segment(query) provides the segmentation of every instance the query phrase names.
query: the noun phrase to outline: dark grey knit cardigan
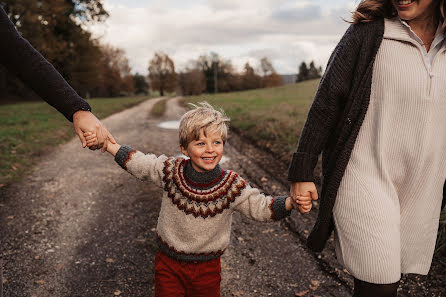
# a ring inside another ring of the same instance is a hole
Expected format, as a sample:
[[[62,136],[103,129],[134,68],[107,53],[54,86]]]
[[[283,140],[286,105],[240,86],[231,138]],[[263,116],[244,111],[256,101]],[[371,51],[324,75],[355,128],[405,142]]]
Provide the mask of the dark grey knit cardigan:
[[[52,65],[36,50],[32,47],[30,43],[20,36],[1,5],[0,6],[0,64],[4,66],[12,73],[16,75],[28,86],[32,89],[44,100],[54,107],[65,116],[68,120],[72,121],[73,114],[79,110],[91,110],[90,105],[78,95],[75,91],[64,79]]]
[[[301,134],[297,150],[294,154],[288,171],[288,180],[294,182],[314,181],[314,169],[318,160],[318,156],[322,153],[322,192],[320,196],[320,207],[316,223],[306,242],[313,251],[321,251],[334,228],[332,212],[338,190],[358,134],[369,105],[374,61],[383,38],[384,30],[384,18],[373,22],[356,24],[350,26],[330,57],[328,65],[320,83],[303,130]],[[444,186],[442,209],[445,203],[445,188]]]

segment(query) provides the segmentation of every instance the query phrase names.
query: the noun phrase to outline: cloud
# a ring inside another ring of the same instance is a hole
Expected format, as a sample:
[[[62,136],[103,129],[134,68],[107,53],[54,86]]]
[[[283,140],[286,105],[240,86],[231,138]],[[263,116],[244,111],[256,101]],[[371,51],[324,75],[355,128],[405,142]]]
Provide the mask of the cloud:
[[[266,0],[182,0],[153,0],[143,6],[137,6],[134,0],[129,7],[124,0],[105,0],[105,6],[110,16],[104,25],[96,24],[89,27],[95,36],[102,36],[101,41],[123,49],[127,54],[133,71],[146,74],[149,60],[156,51],[164,51],[174,60],[177,69],[183,69],[189,60],[198,58],[202,54],[214,51],[224,58],[231,60],[236,68],[241,70],[246,62],[255,63],[264,55],[270,59],[279,73],[296,72],[299,62],[314,59],[317,65],[325,65],[332,50],[348,26],[341,18],[340,13],[351,11],[351,1],[333,0],[330,5],[317,4],[319,0],[310,1]]]
[[[319,19],[322,15],[320,7],[315,5],[308,5],[308,6],[292,8],[283,8],[275,10],[272,14],[272,18],[276,20],[287,22],[302,22]]]

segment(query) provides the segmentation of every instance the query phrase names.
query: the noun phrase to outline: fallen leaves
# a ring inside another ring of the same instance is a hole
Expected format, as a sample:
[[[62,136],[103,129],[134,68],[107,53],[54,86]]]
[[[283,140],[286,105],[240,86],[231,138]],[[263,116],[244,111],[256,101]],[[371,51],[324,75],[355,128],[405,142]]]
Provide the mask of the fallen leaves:
[[[111,258],[106,258],[106,263],[114,263],[115,261],[115,259]]]
[[[316,280],[312,280],[311,282],[310,289],[314,291],[319,288],[320,284],[320,281]]]
[[[309,287],[310,290],[308,290],[298,292],[294,293],[296,294],[294,295],[299,297],[307,295],[310,291],[314,291],[318,289],[320,287],[321,283],[320,281],[316,280],[311,280]]]
[[[310,290],[304,290],[306,291],[297,292],[296,291],[295,296],[300,297],[304,296],[310,292]]]
[[[119,290],[116,290],[114,293],[114,296],[119,296],[123,293]]]

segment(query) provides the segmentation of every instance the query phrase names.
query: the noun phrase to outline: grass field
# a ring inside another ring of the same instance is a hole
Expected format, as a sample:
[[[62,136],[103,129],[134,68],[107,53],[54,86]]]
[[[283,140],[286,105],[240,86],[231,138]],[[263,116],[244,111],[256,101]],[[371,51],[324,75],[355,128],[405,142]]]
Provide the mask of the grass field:
[[[0,186],[16,181],[28,171],[33,163],[41,154],[57,148],[58,145],[70,139],[75,136],[72,124],[67,119],[45,102],[40,102],[36,103],[20,103],[8,105],[0,105]],[[117,98],[109,98],[91,99],[87,101],[91,106],[94,113],[100,119],[119,111],[148,99],[150,97],[121,97]]]
[[[291,155],[295,150],[299,134],[305,122],[307,114],[312,102],[319,80],[314,80],[301,83],[274,88],[254,90],[241,92],[220,94],[195,97],[187,97],[186,102],[196,103],[202,101],[206,101],[217,107],[222,108],[231,119],[231,127],[241,132],[242,135],[252,140],[260,146],[271,151],[279,157],[282,161],[287,162],[291,159]],[[440,223],[440,230],[438,244],[438,250],[446,254],[446,208],[442,213]]]

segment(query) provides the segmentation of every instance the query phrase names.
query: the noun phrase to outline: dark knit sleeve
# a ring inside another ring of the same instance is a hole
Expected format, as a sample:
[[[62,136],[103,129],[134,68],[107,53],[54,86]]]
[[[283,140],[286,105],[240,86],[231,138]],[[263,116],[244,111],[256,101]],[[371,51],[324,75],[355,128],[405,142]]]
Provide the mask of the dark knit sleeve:
[[[314,181],[314,172],[318,159],[329,137],[332,133],[338,122],[350,89],[353,78],[353,72],[360,50],[359,25],[351,25],[342,38],[332,53],[323,76],[321,80],[305,124],[299,139],[298,147],[291,160],[288,173],[288,180],[294,182]]]
[[[0,63],[6,67],[10,72],[16,75],[29,87],[37,93],[40,97],[51,105],[64,115],[68,120],[72,121],[73,115],[77,110],[91,110],[90,105],[78,95],[75,91],[49,62],[36,50],[32,46],[28,41],[21,37],[8,17],[2,6],[0,6],[0,38],[1,42],[0,49]]]

